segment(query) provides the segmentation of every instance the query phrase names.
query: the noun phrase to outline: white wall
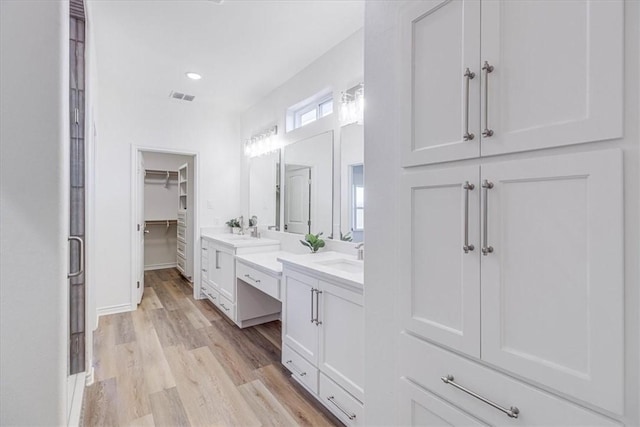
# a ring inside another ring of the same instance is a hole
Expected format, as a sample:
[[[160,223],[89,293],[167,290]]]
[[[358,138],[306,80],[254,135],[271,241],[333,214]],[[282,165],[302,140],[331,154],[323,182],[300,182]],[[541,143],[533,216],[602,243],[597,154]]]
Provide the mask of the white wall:
[[[68,150],[69,10],[67,1],[0,1],[0,100],[2,113],[0,131],[1,146],[0,159],[1,188],[0,199],[1,254],[0,269],[0,425],[66,425],[66,402],[68,306],[67,266],[68,262]]]
[[[243,141],[273,126],[278,124],[278,136],[285,145],[311,137],[330,130],[334,130],[334,163],[333,230],[324,231],[325,236],[333,233],[339,235],[340,209],[339,188],[340,140],[339,106],[342,92],[354,86],[362,81],[364,70],[363,48],[364,30],[359,30],[326,53],[251,108],[242,115],[242,130],[241,135]],[[334,113],[304,127],[285,133],[286,110],[291,106],[326,89],[332,90],[334,101]],[[247,159],[243,157],[243,168],[241,185],[242,193],[242,211],[246,218],[250,213],[248,184],[249,176]]]
[[[396,114],[400,109],[396,88],[400,86],[401,81],[396,69],[399,62],[397,43],[398,31],[395,27],[399,11],[407,1],[371,1],[366,3],[365,14],[366,35],[365,42],[365,80],[367,107],[365,111],[365,157],[366,173],[367,229],[376,231],[367,233],[367,261],[365,265],[365,277],[366,371],[377,374],[367,376],[365,385],[366,395],[365,420],[368,425],[397,425],[395,387],[397,375],[395,347],[400,327],[395,300],[397,281],[395,273],[400,266],[394,248],[407,243],[398,241],[390,224],[398,224],[397,199],[398,178],[401,170],[398,152],[398,118]],[[613,140],[531,152],[532,157],[585,151],[606,148],[621,148],[624,153],[625,237],[625,318],[626,354],[625,365],[626,389],[625,424],[637,426],[640,422],[640,381],[640,354],[639,350],[640,308],[640,207],[640,119],[639,105],[640,95],[638,76],[640,72],[640,1],[625,1],[625,97],[624,138]],[[468,162],[475,164],[481,162],[475,159]],[[506,155],[505,160],[518,155]]]
[[[198,196],[200,201],[198,213],[201,226],[223,226],[222,219],[237,216],[240,209],[240,198],[239,194],[241,149],[237,116],[226,114],[197,100],[192,103],[170,99],[164,93],[154,97],[122,90],[117,81],[107,81],[103,78],[99,80],[98,121],[97,125],[100,137],[96,147],[96,185],[95,189],[96,201],[96,261],[96,300],[99,313],[128,310],[131,304],[131,272],[133,255],[131,249],[131,242],[134,224],[131,214],[131,146],[139,146],[147,148],[166,149],[198,154],[199,186]],[[96,51],[99,76],[101,61],[112,61],[118,58],[104,58]]]

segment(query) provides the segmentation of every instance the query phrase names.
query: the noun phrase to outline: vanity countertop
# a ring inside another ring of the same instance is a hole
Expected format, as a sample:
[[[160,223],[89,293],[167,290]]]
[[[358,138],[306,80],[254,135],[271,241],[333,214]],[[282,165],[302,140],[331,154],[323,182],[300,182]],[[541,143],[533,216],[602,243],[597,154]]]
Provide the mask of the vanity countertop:
[[[307,270],[308,274],[313,274],[325,280],[337,282],[361,289],[364,287],[363,261],[357,260],[355,256],[343,253],[332,251],[327,251],[314,254],[295,254],[284,252],[276,259],[284,264],[298,269]]]
[[[293,254],[283,251],[275,251],[271,252],[265,252],[243,255],[236,255],[236,260],[249,265],[260,270],[262,270],[266,273],[277,276],[281,276],[282,272],[282,264],[278,260],[278,258],[287,256]]]
[[[213,240],[220,244],[234,248],[254,247],[261,246],[267,246],[278,245],[281,243],[277,240],[250,237],[250,235],[240,235],[228,233],[221,234],[219,233],[210,233],[203,231],[201,237]]]

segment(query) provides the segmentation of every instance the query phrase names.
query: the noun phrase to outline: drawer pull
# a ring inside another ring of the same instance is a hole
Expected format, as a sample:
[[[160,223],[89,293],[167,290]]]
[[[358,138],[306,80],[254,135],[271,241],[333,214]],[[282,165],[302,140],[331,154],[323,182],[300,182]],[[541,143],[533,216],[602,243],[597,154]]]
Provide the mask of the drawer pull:
[[[335,406],[343,413],[347,416],[349,420],[353,420],[356,419],[356,414],[350,413],[343,409],[339,404],[335,402],[335,398],[334,396],[330,396],[326,399],[330,402]]]
[[[226,311],[229,311],[230,309],[226,307],[223,303],[220,303],[221,307]]]
[[[258,279],[256,279],[252,277],[248,274],[245,274],[244,277],[248,278],[256,283],[260,283],[260,280]]]
[[[448,384],[466,393],[504,413],[511,418],[518,418],[519,414],[519,410],[516,406],[512,406],[508,409],[505,408],[460,385],[454,382],[454,378],[452,375],[448,375],[445,377],[441,377],[441,380],[446,384]]]
[[[201,249],[204,251],[208,251],[208,249],[204,247]]]
[[[203,272],[207,272],[207,269],[202,269]]]
[[[303,372],[298,369],[293,363],[292,360],[287,360],[285,363],[291,367],[289,368],[300,376],[306,376],[306,372]]]

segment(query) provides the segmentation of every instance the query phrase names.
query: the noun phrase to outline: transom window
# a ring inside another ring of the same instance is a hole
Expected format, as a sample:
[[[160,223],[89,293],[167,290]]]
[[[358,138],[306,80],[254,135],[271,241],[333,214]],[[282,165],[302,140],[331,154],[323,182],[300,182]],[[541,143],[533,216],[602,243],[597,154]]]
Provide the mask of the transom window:
[[[304,126],[326,116],[333,113],[333,98],[331,92],[323,91],[291,107],[287,111],[287,132]]]

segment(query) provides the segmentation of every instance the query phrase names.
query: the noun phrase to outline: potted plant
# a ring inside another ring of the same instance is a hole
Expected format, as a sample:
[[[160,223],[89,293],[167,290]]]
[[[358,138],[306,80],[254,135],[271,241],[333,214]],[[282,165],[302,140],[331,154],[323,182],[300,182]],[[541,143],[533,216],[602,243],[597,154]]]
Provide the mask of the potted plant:
[[[239,234],[241,226],[240,221],[236,218],[232,218],[226,222],[226,225],[230,227],[232,233],[237,234]]]
[[[324,233],[321,232],[315,235],[311,234],[305,234],[305,240],[300,240],[301,244],[307,247],[311,250],[311,253],[317,253],[319,249],[325,246],[325,241],[319,237]]]

